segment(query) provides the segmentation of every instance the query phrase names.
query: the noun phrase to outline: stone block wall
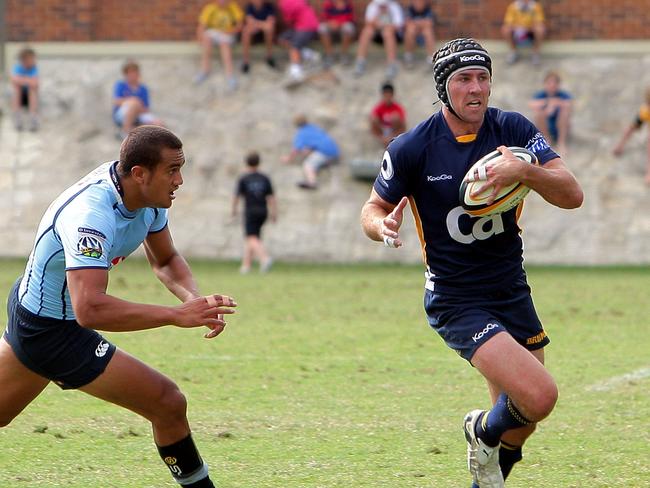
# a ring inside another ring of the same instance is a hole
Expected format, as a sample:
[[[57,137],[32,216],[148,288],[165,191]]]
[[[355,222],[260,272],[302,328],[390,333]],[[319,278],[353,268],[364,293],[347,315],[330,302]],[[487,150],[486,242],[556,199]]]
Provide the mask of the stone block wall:
[[[194,39],[197,15],[207,0],[6,0],[6,40],[18,42],[79,41],[185,41]],[[549,38],[554,40],[591,39],[650,39],[650,0],[542,0],[548,19]],[[500,27],[505,9],[511,0],[435,0],[433,4],[437,19],[438,38],[445,39],[466,35],[484,39],[500,39]],[[367,0],[355,0],[357,18],[361,21]],[[322,0],[312,0],[318,10]],[[247,0],[237,0],[244,5]]]

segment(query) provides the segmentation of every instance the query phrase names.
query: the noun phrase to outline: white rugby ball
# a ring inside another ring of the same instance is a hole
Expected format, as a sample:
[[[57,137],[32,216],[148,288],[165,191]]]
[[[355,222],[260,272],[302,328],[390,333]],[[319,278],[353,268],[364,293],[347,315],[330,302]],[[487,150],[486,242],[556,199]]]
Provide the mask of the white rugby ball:
[[[501,189],[492,203],[488,205],[487,200],[494,187],[489,187],[479,194],[474,196],[470,194],[484,186],[487,179],[486,170],[486,165],[497,162],[503,156],[499,151],[495,150],[474,163],[465,176],[459,190],[460,203],[467,213],[476,216],[486,216],[505,212],[517,206],[526,196],[531,189],[519,182],[518,182]],[[512,146],[508,148],[516,157],[530,164],[538,164],[538,160],[534,153],[524,148]]]

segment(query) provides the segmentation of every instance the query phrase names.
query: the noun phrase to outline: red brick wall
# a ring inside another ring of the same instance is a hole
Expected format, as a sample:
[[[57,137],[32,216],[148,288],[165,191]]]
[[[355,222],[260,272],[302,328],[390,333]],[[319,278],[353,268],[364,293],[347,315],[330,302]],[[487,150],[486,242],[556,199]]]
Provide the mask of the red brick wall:
[[[7,40],[23,42],[36,41],[107,41],[112,40],[141,41],[164,40],[168,41],[193,40],[198,13],[207,0],[6,0]],[[650,39],[650,0],[541,0],[547,16],[548,38],[557,40],[576,39]],[[510,0],[433,0],[433,6],[438,19],[437,36],[442,39],[466,35],[486,39],[499,38],[503,13]],[[368,0],[355,0],[359,20],[363,18],[363,9]],[[322,0],[312,0],[318,6]],[[247,0],[237,0],[244,4]]]

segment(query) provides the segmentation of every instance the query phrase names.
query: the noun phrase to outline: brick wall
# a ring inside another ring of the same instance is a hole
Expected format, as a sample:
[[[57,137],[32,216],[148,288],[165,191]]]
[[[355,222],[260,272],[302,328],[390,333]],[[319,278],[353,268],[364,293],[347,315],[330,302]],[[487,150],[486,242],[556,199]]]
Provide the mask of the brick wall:
[[[148,41],[161,40],[170,41],[193,40],[198,13],[207,0],[6,0],[6,16],[7,40],[16,42],[45,41]],[[542,0],[548,20],[549,38],[557,40],[578,39],[650,39],[650,0]],[[487,39],[499,38],[502,17],[509,0],[433,0],[433,6],[438,19],[437,36],[442,39],[466,35]],[[362,19],[365,0],[355,0],[358,18]],[[312,0],[317,7],[322,0]],[[243,4],[247,0],[238,0]]]

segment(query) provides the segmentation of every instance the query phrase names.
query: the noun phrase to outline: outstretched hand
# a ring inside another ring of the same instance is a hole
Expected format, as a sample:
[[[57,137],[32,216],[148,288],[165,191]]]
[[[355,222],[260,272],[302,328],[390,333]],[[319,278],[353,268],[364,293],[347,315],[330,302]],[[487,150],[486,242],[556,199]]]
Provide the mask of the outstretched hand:
[[[226,326],[225,315],[235,313],[234,309],[237,305],[233,298],[225,295],[214,294],[195,298],[182,304],[177,307],[180,313],[176,325],[184,328],[207,327],[211,330],[203,336],[206,338],[213,338],[220,334]]]
[[[407,197],[403,197],[394,209],[382,220],[380,233],[386,246],[396,248],[402,246],[402,242],[399,237],[399,230],[402,224],[403,218],[403,212],[408,202]]]

